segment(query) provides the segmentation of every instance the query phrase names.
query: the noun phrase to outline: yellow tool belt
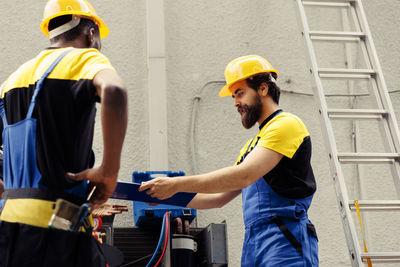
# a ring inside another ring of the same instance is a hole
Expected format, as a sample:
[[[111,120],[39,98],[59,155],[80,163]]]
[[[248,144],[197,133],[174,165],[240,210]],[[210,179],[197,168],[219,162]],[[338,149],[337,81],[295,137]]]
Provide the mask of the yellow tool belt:
[[[47,228],[50,220],[54,212],[55,202],[53,201],[25,198],[27,199],[7,199],[1,212],[0,216],[0,220],[13,223],[21,223],[38,227]],[[88,217],[92,227],[94,225],[91,213]],[[85,232],[85,230],[82,226],[79,230]]]
[[[2,211],[0,215],[0,220],[15,223],[21,223],[30,225],[35,226],[47,228],[51,217],[54,211],[55,202],[51,201],[36,199],[31,199],[27,198],[25,199],[8,199],[6,200]]]

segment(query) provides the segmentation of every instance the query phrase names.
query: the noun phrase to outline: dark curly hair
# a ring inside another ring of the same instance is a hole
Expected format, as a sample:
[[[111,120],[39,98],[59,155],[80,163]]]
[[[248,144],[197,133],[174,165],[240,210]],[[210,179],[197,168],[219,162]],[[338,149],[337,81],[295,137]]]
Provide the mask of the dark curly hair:
[[[280,93],[280,88],[276,85],[275,81],[276,77],[277,77],[275,73],[260,73],[262,74],[257,74],[246,79],[247,85],[253,89],[257,91],[261,84],[265,82],[268,86],[268,95],[270,95],[275,103],[279,105]]]

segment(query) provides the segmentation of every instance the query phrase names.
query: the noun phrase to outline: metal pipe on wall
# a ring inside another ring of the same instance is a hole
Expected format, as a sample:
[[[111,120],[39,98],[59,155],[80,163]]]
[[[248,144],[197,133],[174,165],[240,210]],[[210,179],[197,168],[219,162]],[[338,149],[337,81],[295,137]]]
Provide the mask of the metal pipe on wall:
[[[147,2],[147,24],[148,46],[148,72],[149,106],[149,132],[150,136],[149,140],[150,156],[150,169],[153,171],[164,171],[168,170],[168,146],[167,123],[167,104],[166,71],[165,38],[164,7],[163,0],[152,0]]]

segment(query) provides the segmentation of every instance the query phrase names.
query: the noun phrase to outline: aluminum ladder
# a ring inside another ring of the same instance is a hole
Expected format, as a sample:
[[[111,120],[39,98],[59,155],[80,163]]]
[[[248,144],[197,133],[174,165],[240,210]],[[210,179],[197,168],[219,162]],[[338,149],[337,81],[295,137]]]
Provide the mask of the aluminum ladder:
[[[400,167],[399,163],[400,155],[400,135],[394,112],[373,41],[361,0],[294,0],[298,14],[297,14],[302,26],[302,34],[308,51],[309,69],[314,84],[313,88],[314,96],[318,105],[320,118],[322,125],[326,149],[328,153],[330,169],[332,174],[339,208],[350,256],[351,266],[365,266],[368,260],[369,265],[373,263],[400,263],[400,252],[364,252],[357,237],[357,229],[352,214],[356,210],[354,200],[350,200],[341,165],[346,163],[355,164],[373,164],[382,163],[390,165],[390,170],[396,190],[397,200],[359,200],[359,211],[400,211]],[[379,120],[381,124],[381,134],[385,152],[381,153],[339,152],[335,139],[331,120],[348,120],[352,122],[362,120]],[[328,108],[323,86],[323,79],[330,79],[352,81],[363,79],[369,80],[372,85],[371,93],[376,99],[377,109],[334,109]],[[366,68],[359,69],[346,67],[347,68],[320,68],[317,63],[317,56],[313,45],[317,42],[337,42],[345,45],[354,42],[359,44],[365,62]],[[348,31],[312,31],[309,27],[305,8],[333,8],[345,10],[350,16],[355,29]]]

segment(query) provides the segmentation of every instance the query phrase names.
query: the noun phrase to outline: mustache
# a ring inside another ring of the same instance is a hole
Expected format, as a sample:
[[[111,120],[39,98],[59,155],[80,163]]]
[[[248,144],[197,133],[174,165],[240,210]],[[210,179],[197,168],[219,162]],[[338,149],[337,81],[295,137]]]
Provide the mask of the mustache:
[[[241,109],[242,110],[247,112],[249,108],[248,105],[244,104],[246,105],[239,105],[237,108],[237,112],[240,113],[241,113]]]

